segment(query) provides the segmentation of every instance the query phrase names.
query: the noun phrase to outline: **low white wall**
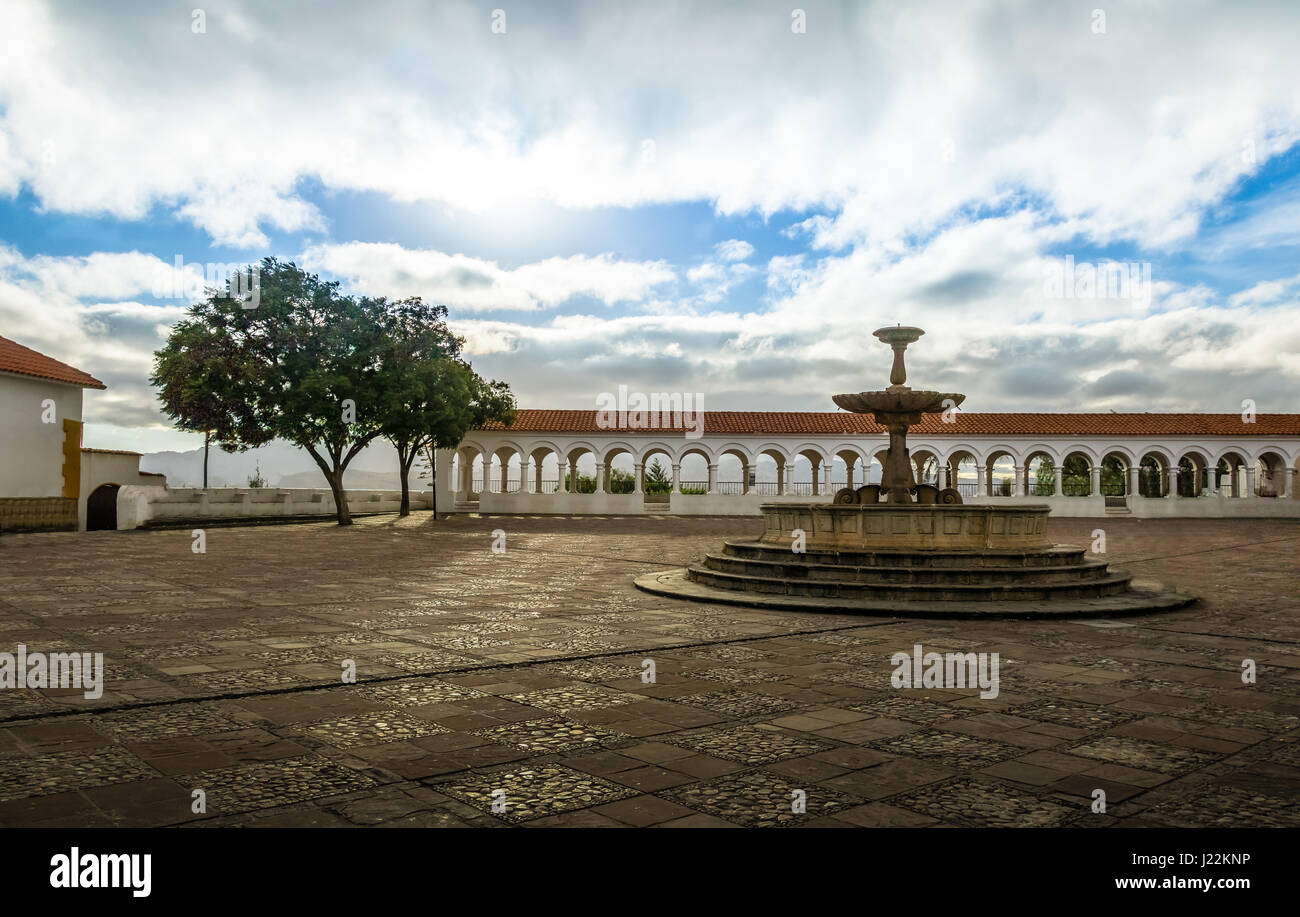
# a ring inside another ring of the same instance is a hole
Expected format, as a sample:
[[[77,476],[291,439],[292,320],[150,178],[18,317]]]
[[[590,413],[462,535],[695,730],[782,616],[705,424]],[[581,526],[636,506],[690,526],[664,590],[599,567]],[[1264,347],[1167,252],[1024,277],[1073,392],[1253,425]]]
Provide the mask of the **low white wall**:
[[[243,518],[250,519],[316,515],[332,516],[336,513],[333,495],[329,489],[235,488],[229,489],[169,488],[140,486],[124,486],[118,491],[118,529],[131,529],[153,522],[166,522],[170,520],[191,520]],[[401,493],[396,490],[347,490],[348,506],[352,514],[396,512],[400,509]],[[431,505],[430,491],[425,489],[410,491],[411,509],[428,509]]]
[[[626,515],[645,514],[758,516],[760,504],[830,502],[832,495],[674,494],[668,502],[645,502],[643,496],[631,494],[505,493],[480,493],[477,503],[458,501],[447,511],[504,514],[599,514]],[[1216,495],[1196,498],[1157,498],[1129,497],[1126,504],[1130,515],[1143,518],[1178,517],[1205,518],[1228,517],[1300,517],[1300,500],[1288,498],[1235,498]],[[1101,496],[1056,497],[968,497],[966,504],[1015,505],[1048,505],[1055,517],[1097,518],[1107,515],[1106,499]]]

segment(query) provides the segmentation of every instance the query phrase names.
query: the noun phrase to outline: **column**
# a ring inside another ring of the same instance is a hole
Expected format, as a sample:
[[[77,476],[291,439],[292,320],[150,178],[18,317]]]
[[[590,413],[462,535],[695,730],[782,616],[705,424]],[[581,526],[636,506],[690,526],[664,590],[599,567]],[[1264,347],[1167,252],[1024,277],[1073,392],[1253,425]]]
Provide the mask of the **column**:
[[[1180,497],[1179,490],[1179,469],[1171,466],[1168,470],[1168,485],[1169,489],[1168,498],[1177,499]]]
[[[778,490],[780,494],[784,495],[788,493],[792,480],[794,469],[793,464],[786,464],[778,467]]]
[[[989,494],[989,471],[987,465],[981,465],[977,467],[976,482],[976,497],[987,497]]]
[[[706,491],[707,494],[715,494],[717,486],[717,463],[710,463],[708,466],[708,481]]]
[[[1213,467],[1207,466],[1206,473],[1206,485],[1209,496],[1219,496],[1219,489],[1218,472],[1217,467]]]
[[[1127,470],[1127,478],[1126,495],[1138,495],[1139,489],[1139,478],[1140,470],[1138,466],[1130,466]]]
[[[519,492],[526,494],[530,492],[531,486],[531,469],[534,463],[531,457],[526,456],[522,458],[520,467],[521,473]]]
[[[749,484],[750,466],[747,462],[742,462],[741,474],[742,474],[741,494],[749,494]]]
[[[1100,495],[1101,479],[1101,465],[1096,465],[1090,467],[1090,495],[1095,497]]]
[[[565,459],[558,462],[557,467],[559,478],[557,492],[569,493],[574,492],[575,481],[570,480],[571,474],[570,475],[571,467],[569,461]]]
[[[854,487],[854,462],[846,462],[846,487],[850,489]]]
[[[946,463],[939,463],[937,466],[937,478],[936,485],[941,490],[948,488],[948,467]]]
[[[534,492],[540,494],[543,489],[543,461],[533,461],[534,473]]]
[[[596,489],[596,493],[609,493],[610,491],[608,476],[608,466],[602,462],[597,462],[595,467]]]
[[[1054,465],[1053,473],[1054,477],[1054,485],[1053,495],[1058,498],[1063,496],[1063,488],[1064,462]]]
[[[1027,494],[1027,481],[1024,477],[1027,471],[1027,466],[1014,465],[1013,468],[1013,479],[1011,496],[1016,497]]]
[[[1245,468],[1246,476],[1246,489],[1245,496],[1248,498],[1255,498],[1256,494],[1255,490],[1256,484],[1256,469],[1253,465]]]
[[[633,489],[633,493],[639,495],[644,494],[643,485],[643,479],[644,467],[642,463],[635,463],[633,473],[634,480]]]
[[[673,463],[671,467],[672,469],[672,482],[671,493],[678,494],[680,493],[680,463]]]

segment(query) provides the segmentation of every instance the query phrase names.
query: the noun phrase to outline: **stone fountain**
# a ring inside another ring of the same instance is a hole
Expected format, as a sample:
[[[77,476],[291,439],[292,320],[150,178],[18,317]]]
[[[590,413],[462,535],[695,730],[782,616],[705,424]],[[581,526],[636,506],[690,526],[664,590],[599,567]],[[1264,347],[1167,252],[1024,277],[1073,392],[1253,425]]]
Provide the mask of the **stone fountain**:
[[[894,349],[888,389],[832,396],[836,404],[847,411],[871,415],[890,435],[880,484],[838,490],[831,503],[762,503],[765,531],[757,541],[733,541],[689,567],[643,575],[635,580],[636,587],[655,594],[707,602],[777,608],[893,615],[952,616],[1111,616],[1169,610],[1196,600],[1155,583],[1139,583],[1078,547],[1052,544],[1045,535],[1050,506],[1029,504],[964,504],[959,490],[916,483],[906,443],[907,431],[925,415],[952,411],[965,400],[963,394],[913,390],[906,386],[905,349],[925,334],[920,328],[898,326],[879,329],[873,335]]]

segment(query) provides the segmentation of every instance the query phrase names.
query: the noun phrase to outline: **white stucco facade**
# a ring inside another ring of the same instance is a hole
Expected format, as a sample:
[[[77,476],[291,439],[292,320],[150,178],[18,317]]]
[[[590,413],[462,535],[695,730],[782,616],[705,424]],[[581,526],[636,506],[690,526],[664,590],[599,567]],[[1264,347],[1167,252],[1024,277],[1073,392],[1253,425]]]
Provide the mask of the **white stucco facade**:
[[[83,391],[80,386],[32,377],[0,372],[0,429],[5,433],[0,439],[0,498],[55,498],[64,496],[64,446],[67,436],[64,420],[80,425],[82,418]]]

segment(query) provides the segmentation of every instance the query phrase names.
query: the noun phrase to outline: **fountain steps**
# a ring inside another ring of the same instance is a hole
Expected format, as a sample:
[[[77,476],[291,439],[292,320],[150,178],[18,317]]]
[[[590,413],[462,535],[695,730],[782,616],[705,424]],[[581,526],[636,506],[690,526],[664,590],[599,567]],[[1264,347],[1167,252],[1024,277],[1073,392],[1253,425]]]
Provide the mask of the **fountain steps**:
[[[948,565],[933,567],[922,565],[891,566],[804,562],[788,553],[780,559],[756,559],[709,553],[701,564],[709,570],[720,573],[815,582],[851,582],[874,585],[909,584],[1008,585],[1032,583],[1063,583],[1095,581],[1106,573],[1107,563],[1086,561],[1071,565],[1031,566]]]
[[[1082,598],[1055,597],[1049,600],[988,601],[984,595],[969,596],[966,601],[925,599],[915,596],[906,601],[873,597],[847,597],[754,592],[706,585],[689,577],[689,570],[681,568],[642,575],[635,580],[637,588],[655,595],[717,605],[731,605],[780,611],[791,610],[854,614],[900,618],[915,617],[938,618],[1111,618],[1178,609],[1196,601],[1194,597],[1144,584],[1130,583],[1127,591],[1110,595]]]
[[[701,585],[740,592],[904,602],[979,602],[1054,601],[1065,599],[1096,598],[1120,594],[1127,590],[1132,577],[1126,573],[1106,572],[1090,580],[1053,583],[1038,582],[964,583],[950,582],[928,583],[891,583],[812,579],[781,576],[760,576],[722,571],[705,564],[687,566],[687,578]]]
[[[1086,548],[1063,545],[1050,545],[1045,547],[1025,549],[946,550],[918,551],[914,549],[894,550],[834,550],[811,548],[797,555],[798,561],[812,564],[851,567],[912,568],[940,569],[946,567],[966,569],[977,568],[1006,569],[1047,569],[1076,566],[1084,562],[1087,552]],[[761,542],[724,541],[724,553],[735,558],[788,564],[795,555],[789,548]]]

